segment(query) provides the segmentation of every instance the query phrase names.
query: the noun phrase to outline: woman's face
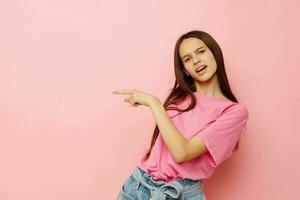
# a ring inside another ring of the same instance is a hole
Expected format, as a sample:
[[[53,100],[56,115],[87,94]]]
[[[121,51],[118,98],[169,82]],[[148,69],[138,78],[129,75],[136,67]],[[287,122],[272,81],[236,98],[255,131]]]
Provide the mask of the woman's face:
[[[213,54],[203,41],[197,38],[185,38],[181,43],[179,47],[179,54],[182,62],[184,66],[184,69],[185,73],[191,75],[195,81],[204,82],[212,78],[214,75],[217,69],[217,64]],[[206,66],[206,68],[198,72],[195,70],[201,66]]]

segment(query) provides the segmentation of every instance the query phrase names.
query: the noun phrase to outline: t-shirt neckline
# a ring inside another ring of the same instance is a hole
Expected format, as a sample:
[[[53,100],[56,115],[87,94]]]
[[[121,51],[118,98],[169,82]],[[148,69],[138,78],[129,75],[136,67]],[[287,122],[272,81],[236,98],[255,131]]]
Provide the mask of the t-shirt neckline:
[[[231,101],[229,99],[221,97],[219,97],[208,95],[203,92],[199,91],[194,91],[196,92],[192,92],[196,95],[198,95],[206,98],[218,100],[225,101]]]

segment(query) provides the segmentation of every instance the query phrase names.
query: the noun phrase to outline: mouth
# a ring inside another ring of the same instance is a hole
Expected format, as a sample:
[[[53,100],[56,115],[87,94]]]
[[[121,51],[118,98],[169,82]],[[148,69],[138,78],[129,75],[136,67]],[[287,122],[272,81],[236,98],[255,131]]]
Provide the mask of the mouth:
[[[198,67],[197,67],[195,71],[197,72],[195,73],[199,73],[204,71],[207,67],[207,65],[202,65]]]

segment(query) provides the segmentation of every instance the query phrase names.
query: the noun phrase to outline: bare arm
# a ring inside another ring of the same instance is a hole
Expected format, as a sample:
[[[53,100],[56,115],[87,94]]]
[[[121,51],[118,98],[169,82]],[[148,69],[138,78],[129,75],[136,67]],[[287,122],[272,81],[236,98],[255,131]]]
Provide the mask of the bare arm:
[[[173,157],[176,162],[179,163],[189,160],[198,156],[202,154],[207,150],[202,140],[198,137],[194,137],[189,140],[184,137],[178,130],[168,116],[165,109],[159,99],[154,99],[150,104],[151,110],[162,137],[168,148],[172,154]]]
[[[207,152],[208,150],[202,139],[199,137],[195,136],[190,139],[189,139],[187,148],[186,149],[185,157],[183,158],[183,162],[186,161],[190,160],[199,156]]]

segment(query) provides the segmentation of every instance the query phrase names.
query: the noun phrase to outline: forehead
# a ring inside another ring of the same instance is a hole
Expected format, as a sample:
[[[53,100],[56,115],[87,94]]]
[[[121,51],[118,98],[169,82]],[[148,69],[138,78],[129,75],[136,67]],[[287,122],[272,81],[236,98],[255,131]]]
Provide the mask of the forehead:
[[[179,47],[179,53],[182,57],[183,56],[192,52],[194,52],[194,50],[195,50],[199,47],[206,46],[204,42],[201,40],[197,38],[193,38],[193,37],[191,38],[187,38],[182,41]]]

